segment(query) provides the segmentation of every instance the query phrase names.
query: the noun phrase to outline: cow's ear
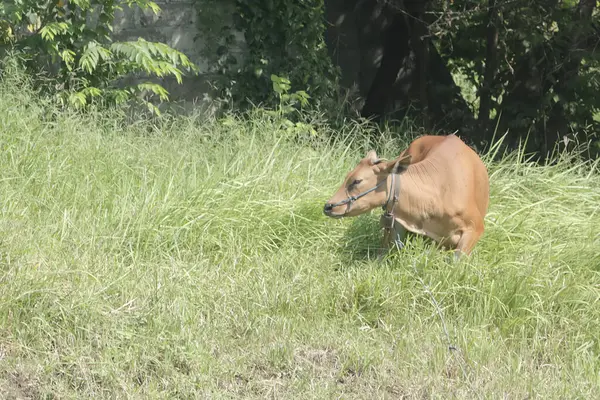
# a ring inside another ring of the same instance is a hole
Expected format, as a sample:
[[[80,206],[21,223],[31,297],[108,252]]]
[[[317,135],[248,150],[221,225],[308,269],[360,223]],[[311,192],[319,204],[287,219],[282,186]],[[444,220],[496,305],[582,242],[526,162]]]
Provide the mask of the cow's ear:
[[[371,150],[369,151],[368,151],[365,158],[369,161],[370,164],[375,165],[379,160],[379,159],[375,150]]]
[[[377,154],[374,150],[370,150],[367,154],[365,158],[370,166],[371,164],[372,166],[377,165],[385,161],[384,159],[380,159],[377,155]]]
[[[410,163],[412,158],[410,154],[402,154],[397,158],[393,160],[379,163],[377,166],[377,174],[384,174],[399,173],[407,167]]]

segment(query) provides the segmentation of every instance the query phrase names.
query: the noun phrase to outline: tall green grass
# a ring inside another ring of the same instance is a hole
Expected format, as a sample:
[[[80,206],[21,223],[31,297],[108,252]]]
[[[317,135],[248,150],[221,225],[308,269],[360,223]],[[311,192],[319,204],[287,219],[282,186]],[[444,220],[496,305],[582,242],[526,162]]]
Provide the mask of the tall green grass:
[[[516,152],[490,165],[491,203],[484,236],[473,255],[454,264],[427,240],[414,236],[403,250],[378,263],[372,250],[380,244],[377,214],[346,220],[329,220],[322,215],[322,207],[347,172],[371,145],[391,157],[405,145],[385,132],[373,145],[360,125],[349,125],[334,144],[292,138],[258,111],[250,120],[228,117],[221,120],[183,117],[158,125],[148,122],[125,124],[120,116],[94,112],[78,115],[55,111],[18,82],[5,79],[0,90],[0,398],[422,398],[598,398],[600,394],[600,176],[597,164],[579,162],[565,155],[549,167],[530,164]]]

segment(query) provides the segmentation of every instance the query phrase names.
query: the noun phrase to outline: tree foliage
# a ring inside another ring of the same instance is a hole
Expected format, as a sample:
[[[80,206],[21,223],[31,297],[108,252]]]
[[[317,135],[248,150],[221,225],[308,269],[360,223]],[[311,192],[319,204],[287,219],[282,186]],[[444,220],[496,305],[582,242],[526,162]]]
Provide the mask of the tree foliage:
[[[111,33],[116,11],[123,6],[149,9],[156,13],[161,10],[155,2],[148,0],[28,0],[11,0],[0,5],[0,42],[3,50],[16,52],[24,61],[25,66],[36,79],[38,84],[46,93],[53,94],[61,104],[82,107],[95,101],[107,104],[122,104],[132,100],[142,101],[153,112],[158,112],[154,100],[165,101],[169,99],[169,94],[161,85],[150,80],[131,86],[118,86],[118,80],[131,74],[160,77],[173,76],[181,83],[183,74],[188,71],[195,72],[197,68],[186,55],[162,43],[155,43],[140,39],[128,42],[112,42]]]
[[[367,32],[379,29],[381,40],[371,38],[372,48],[383,47],[382,61],[370,91],[363,93],[367,99],[363,113],[367,116],[385,113],[386,103],[399,102],[404,109],[417,110],[426,125],[445,131],[458,129],[462,135],[470,136],[473,142],[489,142],[493,133],[508,134],[508,144],[515,146],[528,135],[530,148],[544,154],[552,150],[557,142],[567,142],[578,132],[592,138],[598,130],[598,116],[600,112],[600,99],[596,95],[600,74],[597,46],[599,37],[598,14],[596,0],[452,0],[401,1],[397,0],[365,0],[357,3],[360,10],[367,10],[364,24],[356,27],[359,37],[368,36]],[[463,97],[470,107],[462,107],[454,95],[456,82],[460,84]],[[455,82],[450,84],[442,78],[446,70],[451,71]],[[396,92],[399,86],[409,87]],[[360,48],[362,54],[370,49]],[[378,26],[372,22],[381,20]],[[387,20],[379,16],[388,15]]]
[[[456,130],[478,143],[489,143],[492,135],[508,133],[508,143],[514,145],[527,136],[534,151],[549,152],[557,142],[567,142],[579,133],[579,139],[589,140],[599,131],[600,111],[600,63],[597,52],[599,26],[597,0],[293,0],[195,0],[198,13],[199,37],[209,66],[207,77],[217,88],[221,96],[237,106],[261,103],[281,108],[282,92],[273,89],[273,78],[286,93],[310,95],[310,103],[320,106],[337,90],[339,70],[347,85],[358,83],[365,102],[362,112],[367,117],[399,110],[422,122],[426,128],[447,132]],[[157,77],[172,76],[180,82],[185,72],[197,70],[185,55],[163,44],[143,40],[113,43],[110,39],[115,10],[123,5],[158,11],[158,6],[150,0],[13,0],[0,4],[0,47],[18,51],[46,91],[56,94],[61,103],[82,106],[96,100],[119,104],[144,95],[150,109],[155,109],[151,99],[163,101],[169,98],[164,87],[150,81],[124,88],[116,84],[119,79],[134,73]],[[339,36],[346,44],[339,65],[333,62],[323,34],[341,23],[355,27]],[[327,7],[342,7],[338,17],[328,12],[328,21],[323,17]],[[305,101],[290,97],[298,108]]]
[[[218,0],[198,0],[201,29],[211,30],[216,40],[207,40],[209,52],[215,55],[214,71],[231,99],[277,103],[276,93],[270,90],[269,77],[273,74],[288,77],[294,89],[306,89],[313,99],[321,99],[332,93],[336,83],[336,71],[326,52],[323,39],[324,31],[338,29],[338,24],[353,25],[355,30],[344,30],[337,38],[345,44],[334,51],[358,54],[343,54],[339,66],[343,74],[354,74],[344,82],[359,83],[365,103],[362,116],[371,117],[399,110],[422,122],[428,128],[446,132],[457,130],[474,143],[489,143],[493,135],[507,134],[511,145],[528,136],[531,149],[549,152],[555,143],[580,132],[593,136],[598,129],[600,97],[596,96],[600,74],[596,47],[598,39],[598,14],[595,0],[432,0],[412,1],[390,0],[349,0],[345,2],[333,0],[230,0],[227,7],[216,7]],[[329,20],[325,22],[322,13],[326,7],[342,10],[337,14],[328,13]],[[225,10],[229,18],[214,18],[217,9]],[[239,36],[243,36],[242,52],[234,52],[240,45]]]
[[[519,2],[508,0],[455,0],[448,9],[438,11],[439,20],[431,26],[438,45],[446,57],[452,60],[453,68],[462,72],[471,86],[478,89],[473,111],[480,113],[480,122],[490,116],[503,133],[507,130],[513,142],[529,133],[533,146],[548,152],[556,141],[575,131],[597,132],[598,128],[594,115],[600,111],[600,98],[596,95],[600,76],[596,47],[598,43],[598,18],[595,1],[583,0],[578,1],[534,0]],[[483,110],[479,109],[482,94],[490,96]],[[496,124],[480,127],[489,135]],[[490,113],[482,117],[481,112]]]
[[[249,99],[251,103],[279,104],[279,94],[271,89],[271,79],[273,75],[285,77],[296,90],[305,90],[315,99],[324,98],[335,89],[336,70],[328,55],[323,35],[325,30],[324,7],[324,0],[307,0],[297,1],[275,0],[197,0],[200,30],[205,49],[209,51],[207,55],[212,61],[214,80],[222,91],[239,106]],[[243,52],[236,51],[240,43],[236,39],[236,33],[243,37]]]

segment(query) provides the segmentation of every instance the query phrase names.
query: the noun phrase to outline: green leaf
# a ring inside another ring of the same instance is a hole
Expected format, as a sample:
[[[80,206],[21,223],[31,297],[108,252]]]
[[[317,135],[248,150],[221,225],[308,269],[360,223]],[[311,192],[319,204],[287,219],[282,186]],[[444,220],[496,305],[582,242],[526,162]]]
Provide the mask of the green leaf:
[[[69,24],[62,22],[55,22],[47,25],[41,28],[39,32],[43,40],[49,41],[54,40],[57,35],[64,34],[69,30]]]
[[[86,97],[87,98],[100,97],[103,93],[103,91],[98,88],[90,86],[80,91],[80,93],[84,94]]]
[[[67,49],[60,52],[60,57],[65,63],[69,71],[71,72],[74,61],[75,56],[75,52]]]
[[[87,99],[84,93],[80,92],[74,92],[69,95],[68,100],[70,104],[76,108],[81,108],[87,104]]]
[[[167,90],[165,88],[158,84],[150,82],[147,82],[139,84],[138,83],[137,88],[141,91],[150,91],[156,95],[158,95],[161,100],[164,101],[168,101],[169,99],[169,94]]]
[[[103,61],[110,60],[112,55],[111,52],[94,41],[92,41],[85,46],[84,51],[79,61],[79,67],[91,75],[97,67],[100,61],[103,60]]]
[[[150,112],[155,115],[160,116],[161,114],[160,110],[153,104],[152,103],[147,101],[143,101],[147,107]]]
[[[133,62],[146,73],[160,77],[167,76],[174,76],[178,83],[182,83],[183,72],[178,67],[183,67],[192,72],[197,72],[198,68],[182,53],[162,43],[149,42],[141,38],[134,42],[120,42],[111,44],[111,50],[115,53],[126,57]]]

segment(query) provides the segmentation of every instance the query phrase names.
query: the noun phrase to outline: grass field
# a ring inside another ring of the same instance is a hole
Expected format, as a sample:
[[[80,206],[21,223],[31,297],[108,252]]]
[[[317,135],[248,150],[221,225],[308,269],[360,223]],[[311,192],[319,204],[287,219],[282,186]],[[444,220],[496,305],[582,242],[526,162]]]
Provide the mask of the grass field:
[[[473,255],[454,265],[427,240],[412,237],[405,250],[379,263],[371,250],[379,245],[378,213],[348,220],[330,220],[322,215],[322,207],[347,172],[370,146],[358,126],[349,126],[337,144],[293,141],[260,114],[251,120],[183,118],[156,128],[145,122],[124,126],[116,116],[91,113],[83,116],[65,114],[39,102],[28,90],[6,82],[0,84],[0,398],[416,398],[506,398],[583,399],[600,398],[600,176],[598,165],[565,159],[552,166],[538,167],[513,154],[490,166],[491,202],[484,235]],[[404,144],[390,140],[385,132],[375,145],[382,155],[393,156]]]

